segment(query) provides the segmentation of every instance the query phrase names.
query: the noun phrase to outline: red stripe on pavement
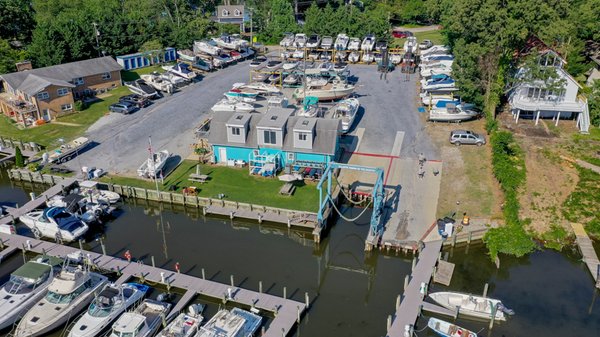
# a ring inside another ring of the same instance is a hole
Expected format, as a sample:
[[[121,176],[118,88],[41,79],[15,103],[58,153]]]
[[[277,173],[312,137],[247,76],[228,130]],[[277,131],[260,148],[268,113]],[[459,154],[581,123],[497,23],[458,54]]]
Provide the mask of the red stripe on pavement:
[[[389,158],[397,159],[401,158],[398,156],[387,155],[370,153],[356,152],[352,152],[351,154],[361,155],[366,156],[376,157],[385,158]]]

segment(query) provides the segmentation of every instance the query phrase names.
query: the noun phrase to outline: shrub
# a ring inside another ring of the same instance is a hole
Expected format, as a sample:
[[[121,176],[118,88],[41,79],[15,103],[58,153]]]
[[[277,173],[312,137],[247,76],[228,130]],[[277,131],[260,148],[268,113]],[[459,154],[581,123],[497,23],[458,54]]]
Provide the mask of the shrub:
[[[78,111],[82,111],[86,109],[87,109],[88,105],[85,101],[81,100],[79,100],[75,102],[75,110]]]
[[[18,168],[23,168],[25,165],[24,157],[23,156],[20,148],[18,147],[16,147],[15,152],[15,166]]]

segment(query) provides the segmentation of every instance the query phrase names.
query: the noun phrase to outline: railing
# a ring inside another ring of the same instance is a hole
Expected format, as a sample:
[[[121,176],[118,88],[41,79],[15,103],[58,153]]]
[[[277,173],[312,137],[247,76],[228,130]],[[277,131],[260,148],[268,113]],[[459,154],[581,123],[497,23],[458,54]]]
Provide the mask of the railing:
[[[5,94],[0,96],[0,100],[2,101],[16,112],[21,113],[33,112],[37,111],[37,107],[33,104],[17,98],[12,96],[13,95]]]

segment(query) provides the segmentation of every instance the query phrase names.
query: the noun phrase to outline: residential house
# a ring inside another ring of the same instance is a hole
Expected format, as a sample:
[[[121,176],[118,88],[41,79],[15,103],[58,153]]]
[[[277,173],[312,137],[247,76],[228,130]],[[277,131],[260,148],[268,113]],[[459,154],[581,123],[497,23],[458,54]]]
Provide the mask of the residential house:
[[[553,91],[547,90],[547,86],[541,81],[536,81],[532,83],[522,83],[513,89],[509,97],[511,112],[516,122],[521,118],[534,119],[537,126],[540,118],[551,118],[557,126],[560,119],[566,119],[575,120],[577,125],[581,132],[589,132],[590,120],[587,99],[580,94],[581,86],[564,68],[566,61],[555,51],[549,47],[536,37],[531,37],[527,42],[526,47],[517,53],[516,57],[522,57],[534,52],[538,53],[538,61],[541,66],[554,68],[558,75],[563,81],[562,89]],[[522,74],[528,70],[521,67],[518,73]]]
[[[176,48],[168,47],[161,51],[158,50],[146,52],[142,52],[124,55],[117,56],[116,59],[117,63],[121,65],[124,70],[131,70],[150,66],[154,64],[157,64],[165,62],[175,62],[177,58]],[[158,56],[162,53],[161,57]]]
[[[285,166],[320,168],[325,168],[328,163],[335,160],[340,148],[339,141],[341,133],[341,122],[337,119],[326,119],[292,116],[293,110],[282,108],[272,108],[264,115],[259,114],[224,112],[215,115],[211,122],[211,129],[208,140],[212,147],[215,162],[231,166],[238,164],[248,164],[251,173],[260,174],[260,170],[270,165],[272,171],[277,171]]]
[[[247,17],[248,13],[246,13],[244,5],[232,5],[224,4],[217,7],[216,15],[212,19],[216,22],[221,23],[232,24],[236,24],[240,25],[240,30],[244,31],[245,28],[244,23],[250,19]]]
[[[0,81],[2,85],[2,92],[0,92],[0,112],[24,126],[30,126],[39,120],[49,121],[62,114],[74,111],[74,100],[90,95],[117,87],[121,85],[120,67],[112,57],[103,57],[93,59],[28,70],[0,75]]]
[[[593,67],[588,71],[587,75],[588,75],[586,83],[589,86],[593,86],[594,82],[600,80],[600,42],[592,41],[587,41],[585,51],[586,55],[592,62]]]

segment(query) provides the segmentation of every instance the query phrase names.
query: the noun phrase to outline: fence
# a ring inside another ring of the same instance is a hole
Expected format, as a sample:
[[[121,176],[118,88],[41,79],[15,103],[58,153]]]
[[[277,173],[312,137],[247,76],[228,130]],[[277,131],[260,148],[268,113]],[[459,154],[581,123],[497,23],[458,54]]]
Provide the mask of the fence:
[[[17,148],[17,147],[23,150],[29,151],[36,152],[36,153],[42,150],[41,146],[33,142],[24,142],[17,140],[16,140],[9,138],[5,138],[1,136],[0,137],[0,146],[4,147]]]

